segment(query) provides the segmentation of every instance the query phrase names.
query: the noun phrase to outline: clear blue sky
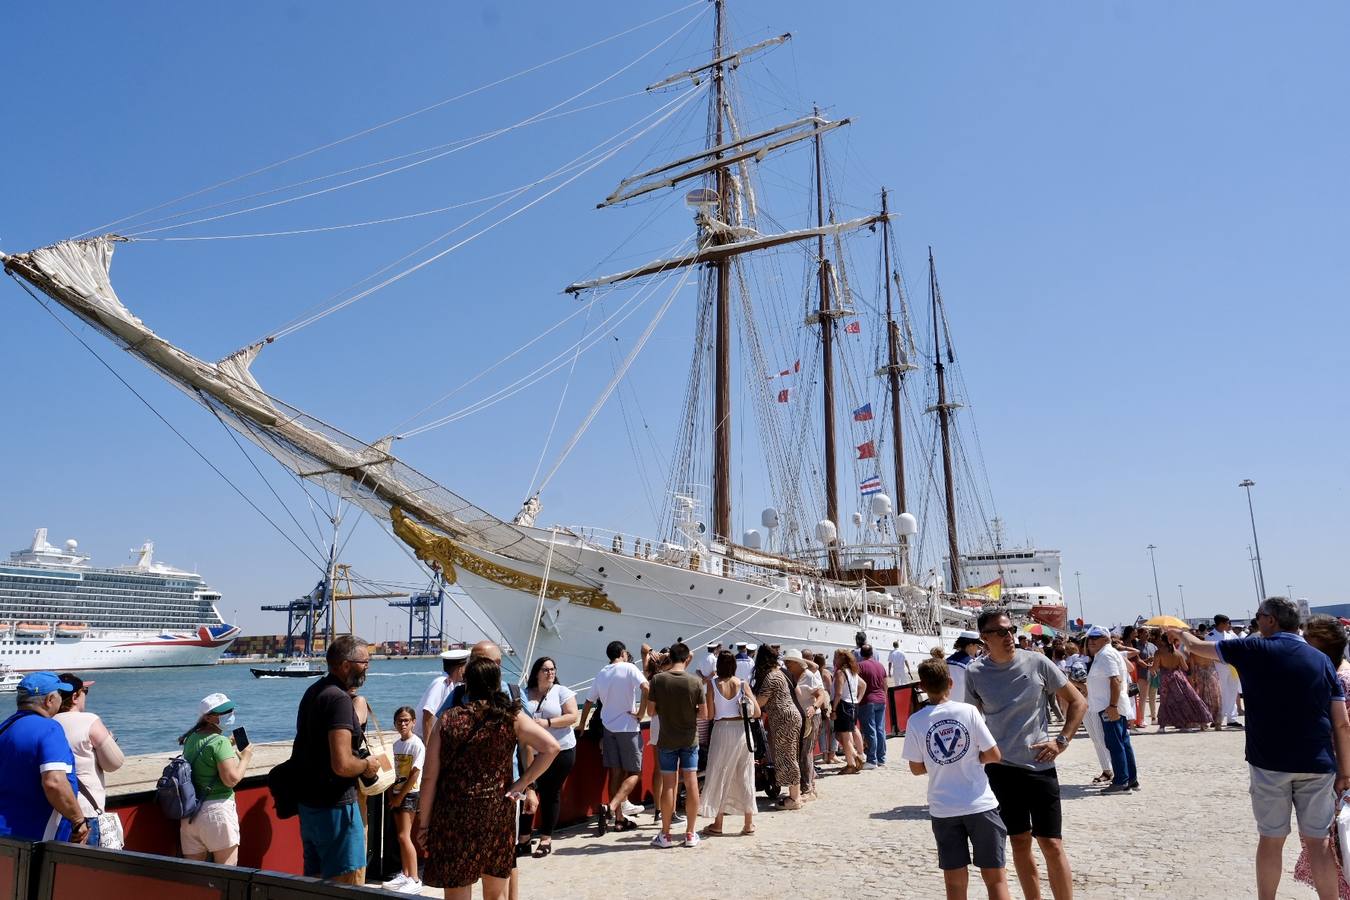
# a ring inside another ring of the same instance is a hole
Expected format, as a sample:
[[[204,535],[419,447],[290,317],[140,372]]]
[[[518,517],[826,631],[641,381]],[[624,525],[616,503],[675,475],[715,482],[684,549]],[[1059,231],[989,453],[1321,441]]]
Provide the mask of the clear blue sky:
[[[1081,570],[1088,618],[1117,621],[1143,610],[1153,586],[1145,545],[1155,543],[1165,611],[1174,612],[1181,583],[1191,615],[1251,609],[1250,536],[1240,478],[1253,477],[1268,588],[1323,602],[1345,601],[1346,365],[1350,127],[1345,111],[1350,10],[1341,3],[846,3],[735,0],[732,21],[745,43],[787,30],[797,37],[745,75],[772,92],[765,113],[802,114],[813,101],[858,121],[833,145],[857,206],[870,204],[877,181],[892,188],[904,264],[913,284],[933,244],[999,510],[1012,537],[1062,549],[1069,599],[1078,613],[1072,572]],[[680,4],[408,3],[394,13],[352,3],[204,7],[160,2],[114,6],[27,5],[10,8],[0,78],[9,101],[1,147],[0,248],[12,253],[59,239],[435,102],[649,19]],[[253,632],[281,629],[255,608],[307,591],[317,572],[21,291],[4,284],[0,369],[6,388],[0,543],[17,549],[40,524],[111,564],[148,536],[168,561],[197,568],[224,593],[223,610]],[[686,214],[666,213],[656,236],[638,237],[604,265],[645,211],[594,211],[594,202],[645,160],[639,145],[502,228],[401,283],[268,349],[254,369],[271,392],[372,440],[571,309],[564,283],[637,260],[688,230]],[[460,220],[452,214],[378,228],[252,241],[134,244],[118,249],[113,278],[124,299],[160,333],[209,359],[230,352]],[[524,132],[374,185],[184,232],[204,234],[328,225],[428,209],[525,183],[670,98],[634,98]],[[631,61],[695,14],[694,9],[564,63],[249,183],[253,191],[495,128],[551,105]],[[557,387],[399,445],[412,464],[500,515],[519,506],[557,399]],[[610,404],[546,496],[545,520],[652,533],[619,408]],[[93,346],[295,537],[296,530],[215,421],[94,335]],[[643,359],[626,402],[664,436],[676,415],[688,358],[688,314],[673,313]],[[704,58],[707,19],[591,96],[618,97]],[[373,578],[417,580],[401,551],[367,522],[358,526],[346,558]],[[569,435],[610,372],[609,363],[580,370],[558,429]],[[384,637],[393,612],[369,604],[360,616],[366,633]],[[276,466],[262,468],[304,523],[310,515]],[[622,331],[621,357],[642,324]]]

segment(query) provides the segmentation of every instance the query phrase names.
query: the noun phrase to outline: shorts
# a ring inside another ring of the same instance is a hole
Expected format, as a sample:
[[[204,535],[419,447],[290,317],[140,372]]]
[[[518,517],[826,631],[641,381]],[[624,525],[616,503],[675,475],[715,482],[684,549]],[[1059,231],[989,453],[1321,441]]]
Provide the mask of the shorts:
[[[1062,818],[1059,783],[1056,769],[1034,770],[993,762],[985,767],[990,786],[999,802],[999,813],[1009,835],[1016,836],[1030,831],[1037,838],[1058,839],[1062,837]]]
[[[679,770],[696,771],[698,763],[698,746],[670,749],[658,748],[659,771],[663,773],[672,774]]]
[[[834,721],[834,732],[850,732],[857,726],[856,704],[846,701],[840,701]]]
[[[335,807],[321,809],[299,804],[299,821],[303,855],[303,874],[311,877],[332,878],[352,872],[367,865],[363,827],[356,800]]]
[[[601,744],[602,763],[604,767],[621,769],[627,773],[640,773],[642,769],[642,754],[640,732],[613,732],[605,728]]]
[[[411,791],[405,795],[401,803],[391,811],[398,812],[416,813],[418,809],[418,805],[419,791]]]
[[[954,817],[935,817],[930,820],[937,844],[939,867],[943,869],[963,869],[970,865],[972,857],[970,850],[973,844],[974,865],[982,869],[997,869],[1005,867],[1005,843],[1007,831],[997,809]]]
[[[1291,773],[1269,770],[1249,765],[1250,779],[1249,790],[1259,835],[1265,837],[1286,837],[1290,832],[1290,811],[1297,813],[1300,836],[1312,838],[1325,838],[1329,833],[1336,810],[1335,773]]]
[[[231,798],[204,801],[194,817],[180,820],[180,839],[184,856],[221,852],[240,844],[240,828],[235,798]]]

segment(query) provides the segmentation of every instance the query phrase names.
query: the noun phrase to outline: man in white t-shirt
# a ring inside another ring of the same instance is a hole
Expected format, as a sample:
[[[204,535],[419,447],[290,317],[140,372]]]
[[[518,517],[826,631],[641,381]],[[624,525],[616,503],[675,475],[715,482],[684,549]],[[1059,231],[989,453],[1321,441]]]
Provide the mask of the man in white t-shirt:
[[[716,641],[707,643],[705,655],[695,669],[695,673],[706,682],[715,677],[717,657],[722,648],[722,642]]]
[[[431,725],[440,709],[453,691],[454,687],[462,681],[464,669],[471,652],[465,648],[445,650],[440,655],[444,672],[430,683],[419,702],[417,719],[414,724],[413,733],[423,740],[430,733]]]
[[[1087,678],[1088,715],[1101,721],[1103,740],[1112,760],[1113,780],[1102,793],[1113,794],[1140,789],[1128,724],[1133,711],[1128,692],[1128,670],[1123,656],[1112,646],[1109,632],[1095,626],[1087,631],[1086,645],[1093,662]]]
[[[989,785],[984,764],[1000,762],[1001,754],[981,714],[973,705],[949,700],[951,680],[945,660],[927,659],[918,666],[919,682],[931,702],[909,718],[902,753],[914,775],[929,775],[927,797],[947,898],[967,896],[969,866],[972,860],[979,869],[990,898],[1008,898],[1005,847],[1007,832],[998,810],[998,801]]]
[[[1242,728],[1241,724],[1236,721],[1238,713],[1238,697],[1240,689],[1240,682],[1232,667],[1225,663],[1221,662],[1214,667],[1219,681],[1221,698],[1219,727],[1229,726],[1235,728]],[[1214,628],[1207,634],[1206,641],[1213,642],[1238,639],[1238,635],[1232,630],[1230,617],[1217,613],[1214,617]]]
[[[901,685],[911,683],[915,680],[914,670],[905,653],[900,647],[898,640],[893,642],[893,649],[889,655],[888,664],[888,672],[892,685]]]
[[[598,824],[600,833],[605,834],[612,817],[614,831],[634,830],[638,823],[626,817],[624,806],[631,791],[638,786],[642,769],[641,719],[646,715],[649,685],[641,671],[633,664],[624,644],[617,640],[609,643],[606,653],[610,662],[597,673],[581,714],[580,722],[584,724],[592,705],[599,701],[603,733],[601,749],[602,762],[608,771],[610,794],[608,806],[601,812]]]

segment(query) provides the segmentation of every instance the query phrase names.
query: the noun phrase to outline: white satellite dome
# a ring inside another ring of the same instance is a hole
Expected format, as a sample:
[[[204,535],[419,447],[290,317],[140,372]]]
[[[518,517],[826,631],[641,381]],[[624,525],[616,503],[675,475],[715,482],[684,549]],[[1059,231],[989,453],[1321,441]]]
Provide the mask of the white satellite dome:
[[[65,547],[68,552],[74,552],[78,547],[78,542],[74,539],[69,539],[65,541]]]
[[[917,534],[918,530],[917,519],[911,514],[906,512],[899,514],[896,518],[896,529],[898,534],[903,535],[912,535]]]
[[[892,511],[892,502],[888,495],[881,493],[872,495],[869,506],[871,514],[876,517],[883,517],[889,515]]]
[[[760,532],[754,529],[747,529],[743,535],[743,546],[748,548],[757,550],[761,548],[762,544],[762,540]]]
[[[822,519],[817,523],[815,531],[817,538],[822,544],[829,545],[835,543],[837,538],[837,529],[835,523],[827,519]]]
[[[779,513],[776,508],[770,507],[764,509],[761,514],[761,523],[764,528],[773,529],[779,527]]]
[[[863,525],[864,521],[864,515],[860,512],[854,512],[852,515],[852,520],[855,526],[859,526]]]

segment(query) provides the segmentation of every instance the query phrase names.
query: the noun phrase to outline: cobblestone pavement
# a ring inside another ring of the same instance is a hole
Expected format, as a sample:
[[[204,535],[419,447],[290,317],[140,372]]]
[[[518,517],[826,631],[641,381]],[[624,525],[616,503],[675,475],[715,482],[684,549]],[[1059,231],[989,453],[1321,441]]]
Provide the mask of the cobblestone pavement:
[[[828,775],[820,780],[821,799],[798,811],[770,811],[763,797],[755,836],[709,838],[699,848],[659,850],[648,846],[656,831],[650,812],[639,817],[643,827],[634,832],[597,837],[593,828],[574,828],[555,836],[555,853],[542,860],[522,859],[520,896],[524,898],[675,896],[681,898],[759,898],[844,896],[938,898],[944,894],[925,806],[925,779],[912,776],[899,758],[901,740],[889,741],[890,766],[854,776]],[[1076,898],[1253,898],[1255,832],[1240,732],[1155,735],[1147,732],[1134,738],[1143,791],[1101,798],[1089,782],[1096,773],[1095,754],[1082,732],[1060,762],[1066,843],[1074,868]],[[1290,838],[1279,898],[1313,898],[1315,892],[1291,878],[1298,845]],[[985,897],[978,875],[972,871],[971,898]],[[1009,879],[1014,897],[1023,897],[1013,874],[1009,855]],[[1050,898],[1042,867],[1042,895]]]

